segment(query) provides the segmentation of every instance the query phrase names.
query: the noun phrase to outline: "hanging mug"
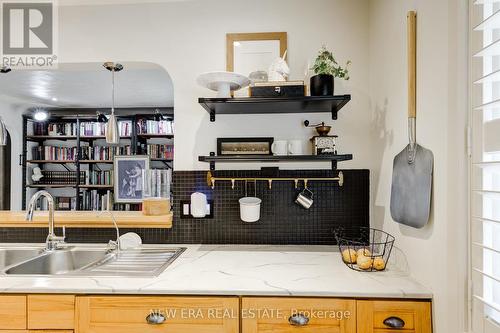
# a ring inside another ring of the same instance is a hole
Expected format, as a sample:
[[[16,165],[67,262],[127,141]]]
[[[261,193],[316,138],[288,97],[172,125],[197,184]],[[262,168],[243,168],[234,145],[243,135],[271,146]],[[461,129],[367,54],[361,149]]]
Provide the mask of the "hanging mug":
[[[295,203],[296,203],[306,209],[308,209],[312,206],[313,202],[313,192],[306,188],[300,192],[297,197],[295,201]]]

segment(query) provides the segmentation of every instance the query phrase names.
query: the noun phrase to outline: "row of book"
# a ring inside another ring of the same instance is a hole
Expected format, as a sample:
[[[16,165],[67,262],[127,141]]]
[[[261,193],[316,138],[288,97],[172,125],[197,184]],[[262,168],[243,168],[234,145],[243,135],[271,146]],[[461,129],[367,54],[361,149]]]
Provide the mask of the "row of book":
[[[160,121],[145,119],[144,118],[137,121],[137,134],[156,134],[171,135],[174,133],[173,122],[169,120],[158,120]]]
[[[106,130],[106,123],[96,122],[84,122],[80,124],[80,135],[89,137],[96,136],[105,136]],[[127,120],[125,121],[118,121],[119,135],[123,137],[127,136],[131,136],[132,132],[132,121]]]
[[[78,149],[77,151],[77,147],[67,147],[45,146],[32,147],[32,160],[40,160],[63,161],[72,161],[76,160]]]
[[[85,192],[80,196],[80,203],[79,210],[94,211],[98,211],[107,210],[109,206],[114,211],[140,211],[142,208],[142,204],[135,204],[113,203],[111,191],[108,191],[105,195],[94,190],[95,191]],[[76,197],[60,196],[54,197],[56,211],[57,210],[76,210],[77,206]],[[48,204],[47,199],[43,198],[37,202],[37,209],[42,210],[48,210]]]
[[[174,155],[174,145],[172,144],[142,144],[141,147],[142,152],[152,158],[163,159],[173,159]]]
[[[42,176],[39,180],[33,182],[34,184],[55,185],[76,185],[78,173],[75,171],[51,171],[41,170]],[[85,172],[81,170],[80,175],[80,183],[82,186],[85,182]]]
[[[85,170],[87,171],[83,171],[85,179],[85,184],[88,185],[112,185],[113,183],[113,170],[105,170],[97,171]]]
[[[132,148],[129,144],[124,146],[113,147],[105,146],[87,146],[81,147],[82,151],[82,160],[112,160],[114,156],[121,155],[131,155],[132,151]]]
[[[77,136],[77,123],[39,123],[37,122],[33,124],[33,131],[34,135],[63,136]],[[162,120],[158,121],[145,119],[140,119],[137,123],[137,134],[157,134],[172,135],[174,130],[173,127],[173,122],[168,120]],[[106,123],[98,122],[82,122],[80,125],[80,135],[84,137],[105,136]],[[132,135],[132,127],[133,125],[131,120],[118,121],[119,134],[123,137],[128,137]]]

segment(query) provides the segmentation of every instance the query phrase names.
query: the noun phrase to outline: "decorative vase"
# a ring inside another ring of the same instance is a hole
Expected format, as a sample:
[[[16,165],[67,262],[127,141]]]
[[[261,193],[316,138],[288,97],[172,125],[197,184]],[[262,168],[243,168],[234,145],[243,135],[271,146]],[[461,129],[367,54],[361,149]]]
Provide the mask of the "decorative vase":
[[[311,77],[310,80],[310,92],[311,96],[332,96],[334,92],[334,79],[333,75],[325,74],[319,74]]]

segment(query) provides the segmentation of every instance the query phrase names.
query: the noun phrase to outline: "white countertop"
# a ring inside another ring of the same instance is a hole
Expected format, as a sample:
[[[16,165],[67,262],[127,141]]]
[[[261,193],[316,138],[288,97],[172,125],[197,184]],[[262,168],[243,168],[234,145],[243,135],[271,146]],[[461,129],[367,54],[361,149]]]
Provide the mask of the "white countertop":
[[[236,245],[174,245],[188,249],[159,276],[150,278],[125,277],[43,277],[39,276],[25,277],[0,276],[0,291],[4,293],[54,293],[109,294],[164,294],[187,295],[253,295],[345,297],[394,298],[432,298],[432,293],[412,278],[405,267],[395,250],[386,272],[359,272],[351,270],[342,262],[336,246],[288,246]]]

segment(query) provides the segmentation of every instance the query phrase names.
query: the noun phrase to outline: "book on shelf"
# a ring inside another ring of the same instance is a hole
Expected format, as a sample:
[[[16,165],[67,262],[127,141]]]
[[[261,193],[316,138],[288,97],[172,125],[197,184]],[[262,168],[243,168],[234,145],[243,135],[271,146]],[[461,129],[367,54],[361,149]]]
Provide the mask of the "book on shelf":
[[[169,160],[173,159],[174,153],[174,145],[172,144],[141,144],[141,151],[152,158],[161,159],[165,159]]]
[[[40,160],[61,161],[75,161],[77,154],[77,147],[67,147],[45,146],[32,147],[32,160]]]
[[[95,211],[105,210],[112,209],[113,204],[112,201],[112,195],[109,189],[105,194],[100,192],[96,190],[92,190],[90,191],[85,191],[80,194],[80,210]]]
[[[260,82],[256,82],[251,85],[254,87],[266,87],[285,86],[302,86],[304,85],[304,81],[298,80],[294,80],[296,81],[272,81]]]
[[[105,136],[106,123],[96,122],[81,122],[80,125],[80,134],[82,137],[86,137]],[[132,124],[132,120],[125,120],[121,121],[118,121],[119,135],[124,137],[127,136],[131,136]]]
[[[55,136],[53,137],[62,136],[77,136],[77,124],[68,122],[69,123],[33,123],[33,134],[36,136]]]
[[[173,125],[173,121],[167,120],[159,120],[159,121],[142,118],[137,121],[137,133],[140,135],[173,135],[174,131]]]
[[[78,174],[76,171],[52,171],[42,170],[41,172],[43,176],[39,181],[33,181],[33,184],[38,185],[70,185],[75,186],[77,182],[77,178]],[[80,171],[80,184],[84,184],[85,180],[85,175],[84,171]]]
[[[113,170],[104,170],[97,171],[85,170],[84,172],[83,170],[84,176],[86,186],[87,185],[112,185],[113,179]]]
[[[130,145],[114,147],[104,146],[81,146],[82,156],[82,160],[113,160],[114,156],[119,155],[131,155],[132,151],[132,148]]]

